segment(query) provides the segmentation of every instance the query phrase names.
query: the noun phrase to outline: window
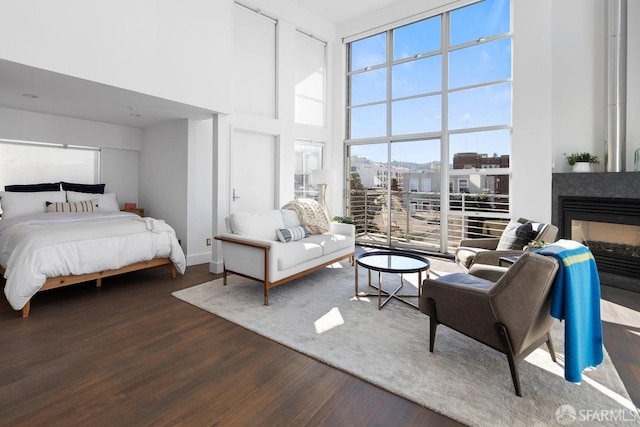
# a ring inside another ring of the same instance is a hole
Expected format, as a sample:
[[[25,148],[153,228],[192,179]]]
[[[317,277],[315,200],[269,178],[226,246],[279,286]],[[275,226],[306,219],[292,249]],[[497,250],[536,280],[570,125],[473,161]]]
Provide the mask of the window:
[[[325,104],[326,82],[325,78],[326,62],[326,43],[318,40],[298,30],[296,36],[295,103],[295,123],[319,126],[325,126]]]
[[[233,60],[234,70],[234,108],[236,112],[275,119],[277,115],[276,106],[276,21],[257,11],[236,3],[234,14],[234,56]]]
[[[97,148],[51,144],[31,143],[23,141],[16,141],[0,140],[0,190],[4,189],[5,185],[42,183],[64,181],[82,183],[98,183],[100,178],[99,161],[100,152]]]
[[[294,144],[295,158],[294,186],[294,198],[314,198],[318,199],[319,195],[318,189],[310,184],[310,174],[313,169],[322,169],[323,165],[323,150],[324,144],[319,142],[296,140]]]
[[[467,197],[453,193],[471,193],[472,197],[487,199],[494,207],[500,197],[500,215],[508,214],[509,173],[512,97],[512,44],[510,0],[484,0],[398,27],[347,42],[347,123],[346,136],[351,166],[369,161],[390,173],[401,171],[397,179],[397,189],[407,192],[430,192],[428,206],[438,206],[439,201],[434,201],[434,194],[457,200]],[[390,153],[391,159],[369,152],[364,159],[365,146],[376,152]],[[377,186],[361,174],[362,186],[373,189]],[[446,218],[437,219],[446,224]],[[390,217],[386,223],[394,223]]]

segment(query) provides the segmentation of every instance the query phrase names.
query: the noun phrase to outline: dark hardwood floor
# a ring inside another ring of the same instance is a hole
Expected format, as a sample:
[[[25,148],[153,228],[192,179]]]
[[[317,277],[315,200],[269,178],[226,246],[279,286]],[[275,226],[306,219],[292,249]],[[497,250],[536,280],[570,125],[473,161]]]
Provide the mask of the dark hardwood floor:
[[[460,425],[454,421],[185,303],[172,297],[170,292],[217,278],[208,272],[208,265],[190,266],[185,275],[171,281],[166,266],[105,279],[100,290],[89,283],[44,292],[34,297],[30,318],[23,319],[4,300],[0,306],[0,425],[24,426],[51,425],[266,425],[396,426],[409,425]],[[603,315],[606,347],[637,406],[640,402],[640,295],[607,287],[603,292]]]

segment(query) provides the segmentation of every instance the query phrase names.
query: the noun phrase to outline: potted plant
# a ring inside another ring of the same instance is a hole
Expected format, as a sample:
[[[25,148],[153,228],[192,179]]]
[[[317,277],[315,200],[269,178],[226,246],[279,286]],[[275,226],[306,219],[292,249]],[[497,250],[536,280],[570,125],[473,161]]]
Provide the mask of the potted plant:
[[[352,218],[348,216],[341,217],[343,216],[334,216],[332,219],[333,222],[348,224],[355,224],[353,218]]]
[[[533,251],[538,249],[543,248],[549,245],[550,244],[543,240],[536,241],[538,240],[533,240],[523,247],[524,252],[525,251]]]
[[[587,152],[579,152],[577,153],[573,153],[569,155],[564,154],[565,158],[566,158],[569,165],[572,166],[572,170],[575,172],[591,172],[591,165],[599,164],[600,160],[597,155],[593,155]]]

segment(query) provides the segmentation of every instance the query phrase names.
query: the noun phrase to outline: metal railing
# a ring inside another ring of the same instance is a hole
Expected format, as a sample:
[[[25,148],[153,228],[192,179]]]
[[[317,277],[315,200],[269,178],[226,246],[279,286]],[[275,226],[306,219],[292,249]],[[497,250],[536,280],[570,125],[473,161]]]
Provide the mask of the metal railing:
[[[363,244],[371,244],[384,246],[412,248],[422,250],[449,253],[453,252],[461,239],[500,235],[508,221],[509,205],[508,195],[454,193],[449,196],[449,212],[444,215],[441,211],[440,193],[432,192],[414,192],[392,191],[389,204],[387,190],[373,190],[351,190],[348,203],[349,214],[354,220],[356,227],[356,242]],[[446,248],[441,248],[441,221],[447,220],[447,231]]]

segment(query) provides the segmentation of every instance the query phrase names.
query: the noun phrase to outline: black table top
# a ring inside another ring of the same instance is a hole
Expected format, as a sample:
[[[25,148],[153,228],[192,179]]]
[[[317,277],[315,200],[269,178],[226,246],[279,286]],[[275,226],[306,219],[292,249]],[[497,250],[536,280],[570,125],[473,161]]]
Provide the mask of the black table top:
[[[374,251],[361,254],[356,257],[357,264],[368,269],[381,272],[394,273],[413,273],[423,271],[430,268],[430,264],[429,260],[422,256],[408,252],[398,251]]]

